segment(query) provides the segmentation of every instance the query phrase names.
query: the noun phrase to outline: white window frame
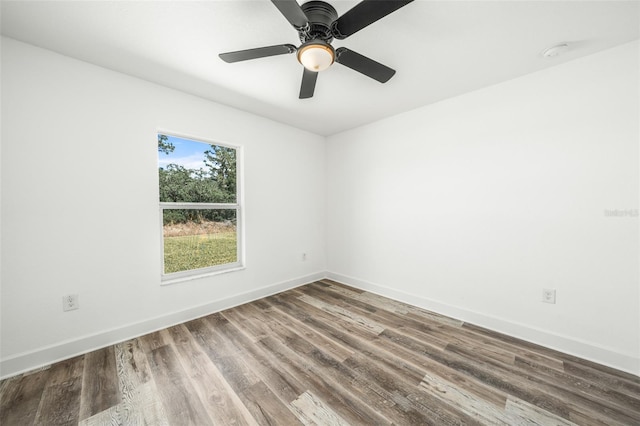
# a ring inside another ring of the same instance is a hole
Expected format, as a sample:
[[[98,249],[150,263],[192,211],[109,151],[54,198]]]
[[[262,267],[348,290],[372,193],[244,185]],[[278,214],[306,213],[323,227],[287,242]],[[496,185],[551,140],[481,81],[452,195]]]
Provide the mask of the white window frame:
[[[236,203],[203,203],[181,202],[159,202],[160,251],[161,262],[161,284],[166,285],[193,279],[245,269],[244,254],[244,239],[243,190],[243,151],[241,146],[214,141],[204,138],[172,132],[157,130],[156,136],[161,134],[190,140],[204,144],[220,146],[234,149],[236,153]],[[205,210],[218,209],[225,209],[236,210],[236,262],[189,270],[170,273],[165,273],[164,256],[164,243],[163,224],[164,210],[172,209],[201,209]]]

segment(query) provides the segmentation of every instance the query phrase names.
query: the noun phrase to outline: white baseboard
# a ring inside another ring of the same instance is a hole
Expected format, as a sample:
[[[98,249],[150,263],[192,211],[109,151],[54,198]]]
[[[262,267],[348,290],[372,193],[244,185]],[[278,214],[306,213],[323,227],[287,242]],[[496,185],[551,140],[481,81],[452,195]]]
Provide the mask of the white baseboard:
[[[622,353],[587,342],[581,341],[571,337],[561,335],[504,319],[446,304],[433,300],[355,278],[327,271],[327,278],[344,284],[434,312],[511,336],[552,349],[604,365],[639,376],[640,376],[640,357]]]
[[[355,278],[331,272],[319,272],[313,274],[274,284],[219,300],[151,319],[48,346],[0,360],[0,379],[6,378],[146,334],[216,312],[246,303],[322,279],[328,278],[347,285],[483,327],[569,354],[640,376],[640,358],[627,354],[621,353],[589,343],[492,316],[464,309]]]
[[[246,303],[325,278],[327,274],[324,271],[281,282],[187,309],[135,323],[70,340],[16,355],[0,360],[0,379],[13,376],[105,347],[213,313]]]

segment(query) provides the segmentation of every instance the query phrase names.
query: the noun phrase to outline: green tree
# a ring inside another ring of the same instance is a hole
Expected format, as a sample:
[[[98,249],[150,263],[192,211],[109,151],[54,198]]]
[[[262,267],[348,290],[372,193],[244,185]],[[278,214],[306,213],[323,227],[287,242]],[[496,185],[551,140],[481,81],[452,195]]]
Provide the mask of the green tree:
[[[228,202],[229,195],[220,189],[217,182],[203,169],[194,170],[175,164],[170,164],[165,168],[159,168],[159,178],[160,202],[169,202],[222,203]],[[235,220],[235,212],[231,210],[166,209],[164,215],[164,223],[183,223],[188,221],[199,222],[207,220],[214,221]]]
[[[165,167],[159,167],[159,193],[161,202],[174,203],[178,202],[193,203],[231,203],[236,202],[236,153],[235,149],[213,145],[210,145],[211,149],[204,151],[204,160],[205,168],[195,169],[189,169],[177,164],[169,164]],[[220,209],[216,210],[200,209],[164,209],[164,223],[183,223],[189,221],[199,222],[207,220],[214,221],[221,221],[226,220],[235,221],[235,210]],[[158,135],[158,152],[169,155],[175,148],[166,135]]]
[[[204,152],[205,156],[204,162],[209,169],[211,177],[217,184],[219,188],[226,196],[226,202],[236,202],[236,196],[237,185],[236,176],[236,151],[235,149],[222,146],[210,145],[211,149]]]
[[[175,147],[172,143],[168,141],[168,136],[166,135],[158,134],[158,152],[161,152],[166,154],[167,155],[174,151]]]
[[[191,180],[191,171],[182,166],[175,164],[170,164],[165,168],[159,167],[159,178],[160,202],[187,202],[188,201],[187,189]]]

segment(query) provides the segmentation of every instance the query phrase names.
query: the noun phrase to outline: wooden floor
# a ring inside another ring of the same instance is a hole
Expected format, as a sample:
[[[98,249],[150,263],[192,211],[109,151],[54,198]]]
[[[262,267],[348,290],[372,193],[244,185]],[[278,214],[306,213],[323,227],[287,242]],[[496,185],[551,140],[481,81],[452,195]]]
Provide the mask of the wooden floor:
[[[87,354],[0,382],[0,425],[210,425],[285,425],[306,424],[329,425],[461,425],[640,425],[640,378],[365,292],[324,280]]]

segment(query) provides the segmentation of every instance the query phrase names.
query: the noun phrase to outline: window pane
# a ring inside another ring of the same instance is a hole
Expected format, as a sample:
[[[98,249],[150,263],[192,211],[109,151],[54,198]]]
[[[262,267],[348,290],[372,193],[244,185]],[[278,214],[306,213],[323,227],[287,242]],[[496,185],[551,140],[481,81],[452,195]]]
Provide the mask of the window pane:
[[[164,270],[165,274],[233,263],[238,261],[237,250],[236,209],[163,209]]]
[[[190,140],[173,136],[158,134],[159,193],[161,202],[231,203],[236,203],[236,150],[232,148]]]

